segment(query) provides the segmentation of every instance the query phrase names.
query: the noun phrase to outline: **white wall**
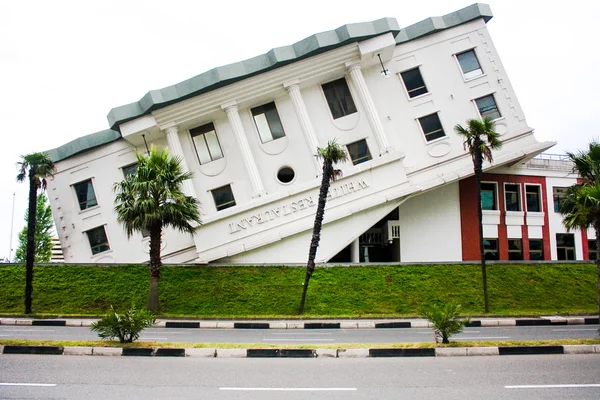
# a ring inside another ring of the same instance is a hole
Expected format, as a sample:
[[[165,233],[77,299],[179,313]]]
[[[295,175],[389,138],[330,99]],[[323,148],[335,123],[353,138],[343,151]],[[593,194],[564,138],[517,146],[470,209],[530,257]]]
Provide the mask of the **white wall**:
[[[459,190],[458,183],[452,183],[409,199],[399,207],[399,211],[401,239],[400,237],[401,262],[426,262],[449,261],[462,261],[462,255]]]

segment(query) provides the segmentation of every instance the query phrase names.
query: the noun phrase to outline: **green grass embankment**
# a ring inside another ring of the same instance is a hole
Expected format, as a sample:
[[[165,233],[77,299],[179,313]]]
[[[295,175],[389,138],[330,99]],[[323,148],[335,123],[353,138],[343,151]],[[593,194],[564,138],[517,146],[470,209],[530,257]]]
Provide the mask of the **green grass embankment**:
[[[421,306],[434,301],[453,301],[461,304],[464,315],[483,314],[481,273],[479,265],[421,265],[415,266],[318,267],[310,282],[305,317],[373,317],[418,315]],[[209,317],[213,318],[296,317],[305,269],[290,267],[238,267],[164,266],[159,286],[162,315],[173,316]],[[597,311],[596,298],[596,267],[592,264],[503,265],[488,265],[488,281],[491,313],[497,315],[527,315],[588,313]],[[112,304],[118,309],[128,308],[132,303],[145,306],[149,276],[147,266],[135,265],[102,267],[53,265],[35,267],[33,310],[35,314],[70,315],[102,315]],[[24,266],[1,266],[0,271],[0,314],[19,314],[23,312]]]

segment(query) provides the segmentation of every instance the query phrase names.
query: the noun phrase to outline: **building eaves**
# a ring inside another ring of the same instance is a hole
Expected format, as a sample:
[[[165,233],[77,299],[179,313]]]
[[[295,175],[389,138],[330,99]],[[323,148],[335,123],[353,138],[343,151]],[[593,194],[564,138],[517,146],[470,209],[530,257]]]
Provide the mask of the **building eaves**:
[[[48,151],[48,153],[54,162],[58,162],[81,153],[91,150],[95,148],[115,141],[121,138],[121,134],[117,131],[111,129],[107,129],[78,138],[54,149]]]
[[[174,85],[161,89],[150,91],[143,97],[139,101],[114,108],[110,111],[107,117],[112,129],[118,130],[120,124],[169,105],[216,89],[267,71],[346,45],[350,43],[364,40],[390,32],[395,36],[400,30],[397,21],[393,18],[383,18],[374,21],[344,25],[334,30],[315,34],[291,45],[275,48],[266,53],[250,59],[216,68]]]
[[[486,4],[476,3],[462,9],[440,17],[431,17],[402,29],[400,31],[396,37],[396,43],[399,44],[413,40],[450,28],[478,19],[483,18],[486,23],[493,17],[490,6]]]

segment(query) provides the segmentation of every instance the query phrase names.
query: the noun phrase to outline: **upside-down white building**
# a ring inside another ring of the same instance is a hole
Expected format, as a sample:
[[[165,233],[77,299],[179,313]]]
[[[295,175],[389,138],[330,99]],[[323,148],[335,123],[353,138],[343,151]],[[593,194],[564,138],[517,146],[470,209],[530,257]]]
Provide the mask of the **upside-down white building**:
[[[84,136],[50,151],[58,169],[48,192],[66,262],[143,262],[148,260],[148,239],[142,233],[128,239],[114,212],[113,184],[135,170],[136,153],[146,150],[146,143],[168,147],[171,154],[181,157],[184,168],[194,172],[194,178],[186,182],[185,192],[200,199],[203,223],[194,237],[167,230],[163,238],[163,260],[168,263],[301,263],[306,262],[322,169],[315,157],[316,149],[334,138],[348,150],[349,162],[338,165],[343,175],[331,187],[317,260],[323,262],[404,261],[456,261],[478,259],[472,159],[452,127],[472,118],[493,117],[504,146],[494,153],[494,164],[485,164],[484,207],[484,233],[489,259],[547,259],[588,257],[587,232],[566,233],[548,198],[556,187],[564,187],[576,182],[567,162],[532,158],[552,146],[554,142],[538,142],[529,126],[485,25],[492,17],[489,5],[476,4],[444,16],[431,18],[401,29],[393,18],[342,26],[244,61],[210,70],[183,82],[148,93],[137,102],[113,108],[108,115],[110,129]],[[557,162],[558,170],[547,167]]]

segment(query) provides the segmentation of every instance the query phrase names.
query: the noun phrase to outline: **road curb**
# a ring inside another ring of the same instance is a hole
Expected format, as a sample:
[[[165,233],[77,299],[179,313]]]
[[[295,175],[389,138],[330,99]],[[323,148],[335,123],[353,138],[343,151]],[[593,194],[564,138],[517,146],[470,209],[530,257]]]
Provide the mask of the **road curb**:
[[[0,346],[0,354],[22,354],[88,356],[162,357],[192,357],[215,358],[315,358],[319,357],[336,358],[383,358],[428,357],[493,356],[550,354],[554,355],[567,354],[600,354],[600,345],[533,346],[467,347],[408,348],[378,348],[374,349],[364,348],[336,349],[241,349],[231,348],[227,349],[199,348],[127,348],[111,347],[41,346],[12,346]]]
[[[299,321],[274,321],[268,322],[256,321],[178,321],[158,320],[153,328],[209,329],[400,329],[415,328],[420,329],[431,328],[432,324],[426,320],[406,321],[401,320],[380,322],[370,321],[339,321],[335,320],[303,322]],[[511,318],[489,319],[471,320],[466,327],[531,326],[598,325],[598,317],[570,317],[550,316],[548,317],[515,319]],[[36,319],[14,318],[0,318],[0,325],[49,326],[85,327],[98,320],[92,319]]]

